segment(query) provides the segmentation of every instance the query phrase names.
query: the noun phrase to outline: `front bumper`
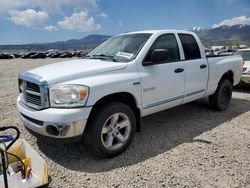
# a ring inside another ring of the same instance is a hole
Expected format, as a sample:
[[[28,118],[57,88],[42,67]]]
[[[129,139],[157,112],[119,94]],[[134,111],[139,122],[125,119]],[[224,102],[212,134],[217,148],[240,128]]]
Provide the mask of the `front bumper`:
[[[59,141],[65,141],[64,142],[68,140],[69,142],[74,141],[80,140],[85,128],[87,121],[89,115],[92,107],[66,109],[58,108],[50,108],[38,111],[31,108],[25,105],[21,100],[19,95],[17,102],[17,107],[22,121],[27,129],[31,131],[31,133],[36,133],[33,135],[37,136],[41,135],[41,138],[49,138],[46,140]]]
[[[242,79],[241,80],[246,83],[250,84],[250,75],[243,74],[242,77]]]

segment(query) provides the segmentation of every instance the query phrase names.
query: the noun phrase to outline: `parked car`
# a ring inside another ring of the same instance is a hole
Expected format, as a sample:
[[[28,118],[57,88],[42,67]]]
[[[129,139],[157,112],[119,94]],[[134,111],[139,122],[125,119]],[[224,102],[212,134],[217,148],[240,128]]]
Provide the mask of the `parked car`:
[[[49,56],[52,58],[60,58],[60,57],[62,53],[60,52],[57,52],[53,53]]]
[[[21,56],[21,54],[19,53],[15,53],[13,54],[15,58],[20,58]]]
[[[209,106],[215,110],[222,111],[229,107],[232,95],[232,86],[238,84],[241,79],[243,61],[241,56],[231,56],[207,58],[200,40],[196,34],[192,32],[175,30],[154,30],[128,33],[122,34],[109,39],[94,49],[83,59],[77,59],[44,66],[25,72],[18,73],[20,94],[17,99],[17,106],[21,119],[28,130],[39,138],[43,138],[48,141],[71,142],[83,139],[87,146],[99,156],[112,157],[121,153],[129,146],[136,132],[140,130],[140,119],[145,116],[202,98],[209,97]]]
[[[244,60],[244,65],[243,70],[242,77],[241,81],[245,83],[250,84],[250,48],[246,48],[248,49],[240,49],[236,52],[233,54],[237,55],[241,55]]]
[[[78,57],[84,57],[84,56],[83,52],[76,52],[75,56]]]
[[[205,48],[204,51],[206,56],[210,56],[214,55],[213,52],[213,50],[211,49]]]
[[[30,58],[31,56],[36,54],[38,52],[29,52],[27,53],[22,55],[21,58],[24,59]]]
[[[221,53],[226,52],[225,46],[212,46],[211,48],[214,55],[219,55]]]
[[[0,59],[12,59],[16,57],[12,54],[4,53],[0,53]]]
[[[42,59],[46,58],[46,54],[42,52],[39,52],[35,54],[30,56],[31,59],[35,59],[42,58]]]
[[[50,57],[54,55],[56,52],[52,51],[54,52],[48,52],[46,53],[46,57]]]
[[[70,52],[66,52],[62,54],[61,53],[60,58],[72,58],[73,56],[74,55]]]

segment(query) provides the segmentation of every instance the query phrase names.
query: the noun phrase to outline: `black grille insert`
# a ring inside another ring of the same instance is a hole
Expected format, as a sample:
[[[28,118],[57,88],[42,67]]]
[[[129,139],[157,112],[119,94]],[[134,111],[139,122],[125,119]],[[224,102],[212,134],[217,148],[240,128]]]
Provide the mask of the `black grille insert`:
[[[39,96],[33,95],[28,93],[27,92],[26,97],[27,102],[40,106],[41,106],[41,97]]]
[[[39,93],[40,93],[40,87],[39,86],[35,84],[30,82],[26,82],[26,89],[32,91]]]

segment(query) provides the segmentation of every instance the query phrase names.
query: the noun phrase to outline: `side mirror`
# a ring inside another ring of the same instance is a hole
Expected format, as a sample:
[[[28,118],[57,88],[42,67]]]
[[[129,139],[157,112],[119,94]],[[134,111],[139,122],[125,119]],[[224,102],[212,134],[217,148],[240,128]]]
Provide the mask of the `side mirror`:
[[[155,49],[155,50],[151,52],[150,61],[144,61],[143,64],[145,66],[147,66],[159,63],[160,62],[164,61],[168,59],[168,50],[166,49]]]
[[[151,54],[151,61],[154,63],[156,63],[167,60],[168,58],[168,50],[164,49],[158,49],[154,50]]]

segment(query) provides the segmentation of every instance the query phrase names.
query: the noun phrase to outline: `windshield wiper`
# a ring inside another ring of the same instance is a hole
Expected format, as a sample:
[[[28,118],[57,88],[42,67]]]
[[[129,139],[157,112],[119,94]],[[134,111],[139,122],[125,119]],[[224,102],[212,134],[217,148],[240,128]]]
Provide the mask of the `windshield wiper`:
[[[115,62],[117,62],[116,58],[115,60],[114,57],[114,56],[102,54],[95,54],[91,56],[86,56],[87,58],[91,58],[96,59],[94,58],[99,59],[111,59]]]

